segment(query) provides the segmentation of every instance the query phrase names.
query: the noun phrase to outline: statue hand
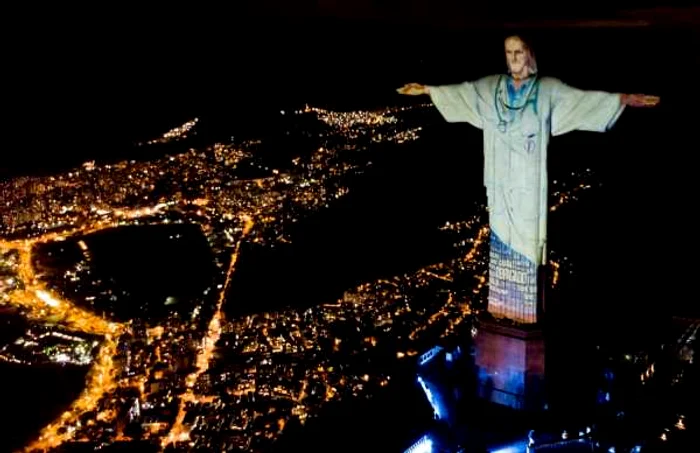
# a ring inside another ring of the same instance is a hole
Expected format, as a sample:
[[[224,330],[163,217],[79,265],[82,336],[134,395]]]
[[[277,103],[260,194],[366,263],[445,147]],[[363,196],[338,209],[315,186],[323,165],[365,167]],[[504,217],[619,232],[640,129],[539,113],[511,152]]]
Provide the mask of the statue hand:
[[[640,94],[623,94],[621,98],[622,103],[629,106],[634,107],[652,107],[658,105],[660,101],[660,97]]]
[[[429,92],[428,88],[422,84],[414,83],[409,83],[396,90],[399,94],[408,95],[414,95],[412,96],[419,95],[428,94]]]

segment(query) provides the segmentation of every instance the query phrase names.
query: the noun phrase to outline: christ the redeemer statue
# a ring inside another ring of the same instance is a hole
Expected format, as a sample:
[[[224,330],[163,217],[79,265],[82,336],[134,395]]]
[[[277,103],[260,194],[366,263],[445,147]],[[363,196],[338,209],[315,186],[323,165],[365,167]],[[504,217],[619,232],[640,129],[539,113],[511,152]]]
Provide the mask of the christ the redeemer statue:
[[[658,105],[659,98],[654,96],[620,94],[576,89],[555,78],[538,77],[536,61],[532,49],[518,35],[505,39],[505,53],[509,74],[487,76],[478,80],[449,85],[431,86],[412,83],[398,89],[399,93],[409,95],[429,95],[433,103],[448,122],[467,122],[483,131],[485,156],[484,181],[487,190],[490,230],[490,251],[488,311],[498,318],[506,318],[525,324],[537,322],[538,266],[547,264],[546,239],[548,203],[547,149],[550,135],[557,136],[576,130],[604,132],[613,126],[626,106],[643,107]]]

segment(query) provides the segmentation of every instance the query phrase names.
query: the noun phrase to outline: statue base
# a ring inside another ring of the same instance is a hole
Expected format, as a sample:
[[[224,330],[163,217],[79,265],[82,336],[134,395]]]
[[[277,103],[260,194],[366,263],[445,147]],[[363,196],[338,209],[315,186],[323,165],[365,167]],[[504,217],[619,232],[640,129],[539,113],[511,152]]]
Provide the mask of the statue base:
[[[522,327],[507,325],[491,319],[482,319],[479,324],[479,328],[475,340],[475,365],[477,373],[477,391],[479,397],[497,404],[507,406],[517,410],[538,411],[545,409],[544,379],[545,375],[545,346],[542,331],[535,325]]]

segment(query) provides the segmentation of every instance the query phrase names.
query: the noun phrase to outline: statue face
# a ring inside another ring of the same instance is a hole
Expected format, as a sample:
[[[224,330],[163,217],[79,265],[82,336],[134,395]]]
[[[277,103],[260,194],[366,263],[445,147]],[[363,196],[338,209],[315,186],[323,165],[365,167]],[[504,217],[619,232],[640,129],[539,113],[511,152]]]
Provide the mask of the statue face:
[[[529,75],[528,58],[529,53],[524,43],[517,37],[508,37],[505,42],[505,49],[506,59],[509,71],[514,78],[524,78]]]

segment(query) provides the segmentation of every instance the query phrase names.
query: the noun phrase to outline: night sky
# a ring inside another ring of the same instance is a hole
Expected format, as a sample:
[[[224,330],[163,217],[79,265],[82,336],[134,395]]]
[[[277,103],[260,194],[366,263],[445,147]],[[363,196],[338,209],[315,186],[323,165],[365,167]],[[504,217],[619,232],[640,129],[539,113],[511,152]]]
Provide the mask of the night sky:
[[[665,104],[687,104],[686,87],[670,79],[679,75],[684,79],[698,73],[697,29],[700,24],[700,8],[690,8],[691,1],[675,1],[660,8],[658,1],[616,2],[615,9],[600,2],[583,2],[575,7],[534,5],[530,2],[508,2],[484,7],[454,0],[261,1],[236,3],[236,7],[207,10],[190,6],[159,10],[150,8],[83,8],[61,5],[23,11],[19,8],[6,17],[2,132],[5,146],[0,177],[28,170],[40,155],[49,167],[68,154],[88,155],[95,148],[117,147],[172,127],[178,121],[209,113],[230,115],[233,120],[254,120],[257,114],[289,104],[307,102],[339,109],[370,108],[403,102],[394,93],[395,86],[412,81],[436,83],[469,79],[504,70],[502,38],[506,32],[523,30],[534,35],[541,71],[583,88],[660,94]]]

